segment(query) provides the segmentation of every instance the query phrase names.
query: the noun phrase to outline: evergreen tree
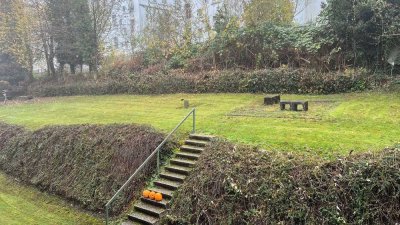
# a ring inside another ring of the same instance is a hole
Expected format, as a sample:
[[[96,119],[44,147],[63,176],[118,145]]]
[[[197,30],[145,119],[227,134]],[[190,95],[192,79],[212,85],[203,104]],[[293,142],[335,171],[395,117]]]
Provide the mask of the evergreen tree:
[[[70,64],[71,73],[75,74],[75,69],[77,65],[90,64],[96,47],[92,40],[93,33],[87,0],[49,0],[49,11],[54,33],[54,39],[56,43],[56,50],[55,50],[57,59],[60,64],[61,72],[65,64]]]

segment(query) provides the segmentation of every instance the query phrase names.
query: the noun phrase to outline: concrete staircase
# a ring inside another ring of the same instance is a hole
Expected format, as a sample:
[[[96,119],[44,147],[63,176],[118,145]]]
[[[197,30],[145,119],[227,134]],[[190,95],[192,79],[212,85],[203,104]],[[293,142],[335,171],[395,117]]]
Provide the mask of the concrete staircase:
[[[153,182],[154,186],[147,188],[148,190],[163,194],[163,200],[159,202],[142,197],[139,201],[135,203],[133,211],[128,216],[129,221],[123,223],[123,225],[154,225],[158,223],[161,217],[165,214],[169,207],[169,203],[173,197],[173,193],[181,186],[191,171],[193,167],[195,167],[197,161],[204,150],[204,147],[208,145],[213,138],[212,136],[201,135],[197,134],[191,134],[188,140],[186,140],[184,145],[180,147],[180,151],[170,160],[169,164],[162,168],[158,179]]]

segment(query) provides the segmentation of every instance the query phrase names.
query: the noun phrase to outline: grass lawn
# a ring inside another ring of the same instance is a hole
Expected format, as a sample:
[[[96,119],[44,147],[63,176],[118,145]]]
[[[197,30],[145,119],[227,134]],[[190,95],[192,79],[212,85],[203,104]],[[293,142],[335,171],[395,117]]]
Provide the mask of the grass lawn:
[[[102,224],[100,220],[88,214],[83,213],[73,208],[57,197],[40,192],[36,189],[24,186],[13,181],[1,172],[0,175],[0,224],[11,225],[24,225],[28,224],[33,225],[65,225],[72,224],[70,225],[80,224],[84,225],[95,224]]]
[[[114,123],[139,123],[150,124],[166,132],[171,131],[189,110],[183,108],[182,98],[190,100],[191,106],[197,107],[197,115],[198,131],[221,136],[233,141],[255,145],[268,149],[274,149],[292,151],[312,151],[327,157],[338,154],[347,154],[352,150],[356,152],[381,149],[387,146],[392,146],[400,142],[400,95],[396,93],[360,93],[322,96],[310,96],[284,95],[282,99],[296,100],[301,99],[310,101],[310,112],[298,112],[280,111],[278,105],[272,106],[263,106],[263,95],[241,94],[200,94],[196,95],[182,94],[151,96],[131,96],[127,95],[111,96],[85,96],[38,99],[31,103],[15,104],[0,107],[0,120],[10,123],[19,124],[34,129],[51,124]],[[190,131],[190,122],[183,127],[185,131]]]

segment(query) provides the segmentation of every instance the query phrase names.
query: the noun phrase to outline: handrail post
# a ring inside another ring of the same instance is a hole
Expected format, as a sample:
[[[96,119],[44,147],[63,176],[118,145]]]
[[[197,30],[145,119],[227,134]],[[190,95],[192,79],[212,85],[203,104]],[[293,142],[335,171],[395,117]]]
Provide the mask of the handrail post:
[[[109,219],[109,206],[107,203],[106,208],[106,225],[108,225]]]
[[[193,125],[192,134],[195,134],[196,130],[196,108],[194,108],[193,111]]]
[[[158,149],[157,154],[157,176],[159,174],[160,168],[160,149]]]

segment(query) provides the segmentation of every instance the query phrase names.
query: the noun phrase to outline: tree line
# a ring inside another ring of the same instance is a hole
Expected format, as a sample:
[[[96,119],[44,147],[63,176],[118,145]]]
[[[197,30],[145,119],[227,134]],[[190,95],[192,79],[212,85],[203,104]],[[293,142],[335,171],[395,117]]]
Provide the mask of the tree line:
[[[241,0],[223,1],[214,17],[209,17],[209,5],[207,1],[193,0],[176,0],[164,7],[147,7],[146,12],[146,25],[142,31],[130,34],[132,52],[127,59],[131,65],[127,72],[154,66],[165,69],[185,69],[190,71],[233,68],[250,69],[275,68],[283,66],[312,68],[321,71],[341,71],[359,68],[365,68],[374,72],[398,71],[400,52],[400,0],[327,0],[319,17],[314,22],[304,26],[299,26],[292,21],[294,17],[307,0]],[[19,74],[24,70],[28,81],[33,80],[33,66],[36,61],[45,59],[48,77],[55,78],[62,74],[65,65],[69,65],[69,71],[73,74],[87,64],[91,72],[97,73],[100,67],[106,75],[110,56],[103,53],[106,34],[110,31],[112,13],[122,0],[0,0],[0,61],[10,62],[6,65],[18,64],[20,68],[14,73]],[[111,60],[111,68],[118,59]]]
[[[212,20],[207,15],[207,6],[202,7],[189,19],[185,18],[180,7],[176,5],[169,10],[154,11],[151,15],[152,22],[143,33],[143,38],[139,40],[142,46],[141,51],[133,55],[133,59],[116,63],[117,72],[123,72],[118,68],[127,68],[127,73],[132,73],[144,67],[153,69],[148,71],[171,69],[183,69],[190,72],[202,70],[225,69],[263,69],[283,67],[312,69],[320,72],[345,71],[349,72],[360,69],[366,70],[372,74],[395,74],[399,72],[400,54],[400,0],[328,0],[321,5],[322,10],[319,16],[313,22],[303,25],[299,25],[294,22],[295,14],[304,11],[304,4],[310,1],[278,0],[235,0],[224,2]]]
[[[0,0],[1,9],[0,12],[0,52],[3,58],[13,58],[26,72],[28,81],[33,79],[33,64],[39,60],[44,59],[46,63],[49,77],[54,77],[62,73],[65,65],[69,64],[71,73],[75,73],[77,66],[89,65],[90,71],[97,71],[102,57],[102,46],[104,34],[108,32],[111,14],[114,8],[118,5],[118,0],[107,0],[105,1],[95,0]],[[59,63],[58,67],[55,65],[55,60]],[[57,67],[60,71],[56,71]]]

